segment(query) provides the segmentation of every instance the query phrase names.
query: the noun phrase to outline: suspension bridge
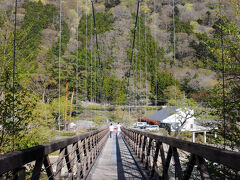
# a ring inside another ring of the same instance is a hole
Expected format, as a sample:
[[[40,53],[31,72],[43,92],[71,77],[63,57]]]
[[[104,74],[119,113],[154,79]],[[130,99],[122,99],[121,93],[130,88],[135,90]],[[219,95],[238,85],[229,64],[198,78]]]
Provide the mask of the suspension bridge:
[[[175,178],[180,179],[215,179],[214,175],[208,171],[207,165],[212,161],[216,165],[221,165],[235,172],[240,171],[239,161],[240,157],[240,153],[225,150],[205,145],[185,141],[173,138],[161,136],[154,134],[127,128],[122,128],[122,134],[120,137],[116,136],[109,138],[109,130],[106,128],[82,134],[71,138],[60,140],[20,151],[11,152],[0,157],[0,175],[10,172],[12,172],[14,179],[27,179],[27,173],[29,170],[26,165],[30,163],[34,167],[30,173],[30,179],[83,179],[104,180],[121,179],[119,180],[130,179],[171,179]],[[58,157],[54,160],[50,159],[49,155],[54,152],[58,152]]]
[[[121,128],[121,135],[114,135],[111,139],[109,136],[109,128],[105,127],[100,129],[77,135],[73,137],[62,139],[23,150],[15,151],[6,154],[0,155],[0,179],[48,179],[54,180],[63,179],[72,179],[107,180],[117,179],[121,180],[130,179],[209,179],[215,179],[215,172],[209,169],[216,167],[220,168],[236,175],[233,179],[239,178],[240,166],[240,153],[226,150],[224,145],[224,149],[209,146],[151,133],[131,128],[125,126]],[[93,26],[95,38],[96,50],[97,48],[95,57],[98,64],[98,75],[100,78],[100,87],[96,93],[94,98],[92,93],[91,98],[105,101],[105,96],[103,83],[102,66],[99,49],[94,4],[93,0],[91,2]],[[139,14],[141,1],[137,0],[137,4],[135,24],[133,32],[133,40],[131,46],[131,52],[129,69],[127,72],[127,94],[129,94],[130,79],[134,66],[133,61],[137,29],[140,29]],[[61,22],[62,3],[60,0],[60,27],[59,50],[59,114],[61,114],[61,104],[60,100],[61,94]],[[173,0],[173,62],[175,62],[175,38],[174,9],[175,5]],[[15,69],[15,41],[14,43],[13,84],[13,93],[14,95]],[[176,73],[174,73],[175,85],[175,102],[176,100]],[[15,37],[16,35],[16,8],[15,11]],[[128,97],[126,95],[126,102],[130,105]],[[141,80],[142,73],[140,69],[139,75]],[[59,132],[61,118],[59,116]],[[224,128],[226,125],[225,118],[224,114]],[[77,68],[76,77],[80,70]],[[223,78],[223,91],[224,89],[224,76]],[[86,40],[86,48],[89,47]],[[77,81],[76,86],[80,86]],[[146,34],[144,39],[146,42]],[[155,105],[158,103],[156,99]],[[125,106],[124,110],[128,109]],[[77,50],[79,45],[77,43]],[[147,70],[147,63],[145,67]]]

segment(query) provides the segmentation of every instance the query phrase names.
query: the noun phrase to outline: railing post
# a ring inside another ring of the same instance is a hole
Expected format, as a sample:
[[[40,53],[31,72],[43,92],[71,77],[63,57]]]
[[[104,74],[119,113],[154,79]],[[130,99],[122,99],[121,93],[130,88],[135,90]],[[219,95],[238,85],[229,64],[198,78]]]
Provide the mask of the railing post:
[[[32,180],[34,180],[37,179],[35,180],[39,179],[41,171],[41,170],[43,163],[44,158],[43,157],[36,160],[33,172],[31,179]]]
[[[155,173],[155,167],[157,163],[159,152],[160,147],[160,143],[158,140],[156,143],[156,147],[153,160],[153,164],[151,174],[150,176],[153,177]]]
[[[73,165],[75,165],[76,153],[77,146],[77,142],[75,143],[73,143],[72,148],[71,155],[70,153],[68,157],[69,163],[68,171],[69,173],[68,178],[71,179],[73,178],[73,175],[74,171],[73,173],[74,169],[72,168],[76,167]]]
[[[44,166],[46,170],[47,174],[49,180],[54,180],[54,175],[51,163],[50,162],[49,156],[45,156],[44,159],[43,164],[44,162]]]
[[[145,135],[143,139],[142,153],[141,158],[141,162],[143,162],[146,155],[145,153],[147,152],[145,150],[147,138]]]
[[[82,167],[82,176],[85,177],[87,168],[87,151],[86,142],[86,138],[85,138],[82,143],[83,143],[83,159],[82,164],[83,162]]]
[[[128,135],[129,139],[128,137],[130,147],[133,148],[132,143],[132,132],[130,131],[129,130]]]
[[[90,167],[90,137],[89,137],[87,138],[86,139],[86,149],[87,163],[87,171]]]
[[[184,177],[183,178],[184,180],[188,180],[191,176],[192,171],[196,162],[196,156],[192,154],[190,157],[190,159],[187,167],[185,172],[184,173]]]
[[[77,142],[77,147],[76,151],[77,159],[77,175],[76,173],[77,179],[80,179],[83,173],[82,156],[84,155],[83,152],[83,144],[81,140]]]
[[[89,155],[90,157],[89,158],[90,160],[89,161],[91,165],[93,161],[93,157],[92,148],[93,150],[92,145],[92,140],[93,136],[92,134],[89,138]]]
[[[206,167],[204,158],[203,158],[199,156],[196,157],[197,160],[198,168],[200,172],[201,178],[205,180],[206,178],[206,180],[210,180],[211,179],[208,172]]]
[[[68,173],[72,173],[72,162],[71,157],[69,153],[67,146],[65,149],[65,159],[68,171]]]
[[[100,149],[99,148],[99,134],[101,133],[97,133],[97,154],[98,154]]]
[[[180,162],[179,157],[177,150],[177,148],[173,147],[172,148],[173,154],[175,165],[175,172],[176,172],[179,179],[180,180],[183,178],[182,170]]]
[[[136,148],[137,146],[136,151],[137,157],[139,157],[140,147],[141,138],[140,140],[141,135],[139,134],[137,134],[137,141]]]
[[[64,157],[65,151],[66,148],[62,148],[60,151],[59,156],[57,162],[56,175],[56,179],[60,179],[61,175],[62,166]]]
[[[141,160],[142,153],[142,149],[144,136],[140,134],[140,139],[139,150],[139,154],[138,156]]]
[[[170,145],[169,148],[166,161],[165,160],[165,164],[163,168],[163,178],[164,180],[169,179],[168,172],[168,170],[170,163],[172,155],[172,148]]]
[[[93,158],[96,159],[96,133],[93,137],[93,144],[92,142],[93,146]]]
[[[133,132],[133,149],[136,154],[136,134],[137,133]]]
[[[26,178],[26,168],[24,167],[20,167],[22,168],[15,169],[13,172],[13,180],[25,180]]]
[[[149,140],[147,150],[147,154],[145,160],[145,168],[148,169],[149,169],[150,153],[152,144],[152,140],[154,139],[149,138]]]
[[[164,143],[160,142],[160,146],[159,146],[161,158],[162,165],[162,169],[166,168],[165,167],[166,160],[165,159],[165,154],[163,146],[163,144]]]

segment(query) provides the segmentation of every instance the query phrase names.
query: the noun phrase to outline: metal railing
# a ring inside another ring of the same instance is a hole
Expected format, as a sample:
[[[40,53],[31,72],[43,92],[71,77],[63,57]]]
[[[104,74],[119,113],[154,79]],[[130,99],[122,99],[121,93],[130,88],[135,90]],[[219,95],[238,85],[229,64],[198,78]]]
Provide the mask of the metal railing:
[[[239,176],[240,168],[240,153],[225,150],[214,147],[186,141],[181,140],[174,138],[162,136],[155,134],[145,132],[134,129],[122,128],[123,136],[127,143],[134,152],[142,164],[144,169],[149,173],[146,175],[153,179],[170,179],[174,178],[181,179],[219,179],[215,177],[212,177],[212,173],[209,173],[209,164],[212,163],[217,167],[221,166],[225,170],[227,169],[237,176],[233,177],[223,177],[226,176],[222,170],[222,178],[230,179],[234,179]]]
[[[8,179],[7,175],[10,174],[11,178],[16,179],[27,179],[26,173],[27,175],[28,173],[29,179],[48,179],[52,180],[59,179],[81,179],[86,177],[96,159],[103,147],[107,139],[109,130],[106,128],[82,134],[73,137],[60,140],[56,141],[43,145],[38,145],[38,146],[20,151],[11,152],[0,156],[0,179]],[[51,163],[52,159],[49,155],[57,150],[57,156],[55,161]]]

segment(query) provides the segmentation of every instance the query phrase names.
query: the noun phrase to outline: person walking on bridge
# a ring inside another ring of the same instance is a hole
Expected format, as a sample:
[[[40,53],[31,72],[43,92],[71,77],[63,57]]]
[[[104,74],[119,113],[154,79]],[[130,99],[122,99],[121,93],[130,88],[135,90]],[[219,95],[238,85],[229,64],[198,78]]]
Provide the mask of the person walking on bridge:
[[[111,139],[113,135],[114,127],[112,123],[111,123],[109,127],[110,133],[110,137]]]
[[[117,130],[117,135],[118,137],[121,133],[121,125],[118,121]]]

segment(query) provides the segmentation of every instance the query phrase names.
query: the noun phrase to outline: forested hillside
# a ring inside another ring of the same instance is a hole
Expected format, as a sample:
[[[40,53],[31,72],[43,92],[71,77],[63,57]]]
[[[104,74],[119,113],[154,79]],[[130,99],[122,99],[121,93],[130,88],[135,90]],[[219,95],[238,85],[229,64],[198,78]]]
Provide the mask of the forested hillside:
[[[239,63],[240,55],[239,4],[237,0],[224,0],[221,15],[218,0],[175,0],[174,15],[171,0],[141,1],[138,22],[136,32],[136,39],[130,74],[129,73],[137,5],[136,0],[98,0],[94,1],[96,29],[100,49],[97,51],[94,22],[90,0],[62,0],[61,27],[59,16],[59,1],[53,0],[21,0],[18,5],[17,12],[15,100],[14,103],[12,90],[14,25],[14,0],[0,0],[0,106],[1,132],[0,151],[9,151],[12,138],[16,138],[15,142],[18,149],[49,141],[58,127],[58,119],[66,130],[69,122],[79,120],[84,110],[83,104],[89,103],[104,104],[109,107],[120,105],[147,106],[157,106],[169,104],[174,104],[174,98],[181,104],[185,103],[197,109],[201,109],[202,119],[220,119],[219,128],[220,134],[223,128],[222,119],[222,113],[223,102],[226,106],[225,111],[229,122],[227,140],[232,146],[239,145],[240,136],[239,129],[240,96],[239,80],[240,74]],[[225,102],[222,101],[222,57],[225,61]],[[12,117],[12,111],[15,107],[15,118]],[[222,41],[224,45],[223,50],[221,45]],[[14,118],[17,123],[12,123]],[[16,128],[13,132],[13,124]]]

